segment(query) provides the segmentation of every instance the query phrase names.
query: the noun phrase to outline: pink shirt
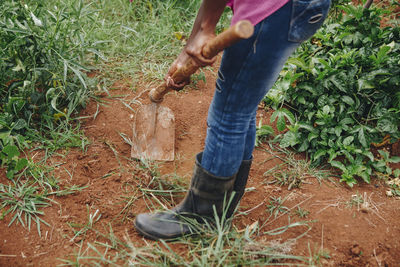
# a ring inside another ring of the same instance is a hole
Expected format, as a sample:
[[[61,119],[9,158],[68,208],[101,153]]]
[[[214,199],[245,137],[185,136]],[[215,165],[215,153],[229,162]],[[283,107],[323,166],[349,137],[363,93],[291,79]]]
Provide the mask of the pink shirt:
[[[245,19],[250,21],[254,25],[255,25],[267,17],[272,14],[286,4],[290,0],[229,0],[227,5],[231,7],[233,11],[233,17],[231,23],[234,24],[240,20],[244,20]]]

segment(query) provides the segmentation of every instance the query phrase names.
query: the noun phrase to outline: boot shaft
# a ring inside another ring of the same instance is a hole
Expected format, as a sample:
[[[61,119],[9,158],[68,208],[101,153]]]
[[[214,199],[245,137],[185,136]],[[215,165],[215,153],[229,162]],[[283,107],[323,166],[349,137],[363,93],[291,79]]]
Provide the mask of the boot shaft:
[[[216,176],[210,173],[201,167],[202,152],[196,156],[196,162],[191,183],[191,186],[186,197],[179,206],[179,210],[192,213],[201,216],[209,216],[213,217],[213,206],[215,206],[218,215],[222,214],[224,205],[226,206],[230,196],[234,188],[236,178],[236,174],[230,177],[222,177]]]
[[[235,193],[229,206],[227,214],[227,218],[230,218],[233,214],[236,208],[244,194],[246,185],[248,180],[250,169],[251,169],[252,159],[248,160],[246,160],[242,161],[241,165],[237,173],[235,181],[233,190]]]

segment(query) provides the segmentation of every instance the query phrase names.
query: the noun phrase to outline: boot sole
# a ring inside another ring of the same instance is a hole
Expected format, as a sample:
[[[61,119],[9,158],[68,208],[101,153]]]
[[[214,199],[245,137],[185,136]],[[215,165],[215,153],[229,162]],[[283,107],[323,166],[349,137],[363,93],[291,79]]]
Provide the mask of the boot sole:
[[[135,219],[134,223],[134,227],[139,234],[149,239],[156,241],[160,240],[171,241],[178,239],[180,237],[195,235],[197,234],[195,233],[189,233],[182,235],[175,236],[169,237],[161,236],[163,237],[153,235],[146,232],[141,229],[138,226]]]
[[[154,236],[150,234],[149,234],[146,232],[141,230],[140,227],[137,226],[136,221],[135,219],[134,224],[134,226],[137,232],[141,235],[149,239],[156,241],[162,239],[164,238]]]

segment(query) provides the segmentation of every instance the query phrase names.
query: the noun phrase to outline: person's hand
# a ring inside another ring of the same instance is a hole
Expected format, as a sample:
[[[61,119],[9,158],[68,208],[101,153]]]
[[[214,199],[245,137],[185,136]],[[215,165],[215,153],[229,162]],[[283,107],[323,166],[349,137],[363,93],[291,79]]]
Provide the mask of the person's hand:
[[[186,81],[175,81],[172,79],[173,75],[176,71],[184,66],[189,62],[196,68],[202,67],[213,64],[217,58],[209,59],[204,57],[202,53],[203,48],[207,43],[211,39],[215,37],[215,28],[227,4],[228,0],[203,0],[197,15],[189,38],[186,46],[175,61],[174,61],[165,77],[166,85],[175,90],[180,90],[191,81],[189,76]]]
[[[178,57],[172,64],[168,71],[167,75],[165,76],[165,80],[168,86],[173,89],[178,91],[184,88],[188,84],[190,83],[190,76],[187,80],[181,81],[174,81],[172,78],[173,74],[179,69],[183,67],[191,61],[197,68],[203,67],[209,65],[211,65],[215,62],[216,58],[208,59],[203,56],[202,51],[203,48],[207,43],[209,41],[216,36],[214,33],[205,33],[201,31],[189,39],[187,44]]]
[[[177,81],[175,82],[172,78],[174,72],[186,65],[188,61],[193,60],[190,58],[192,57],[187,54],[185,49],[183,49],[180,54],[170,67],[164,79],[168,87],[178,91],[183,89],[184,87],[190,83],[190,76],[187,80],[183,81]]]
[[[215,33],[213,32],[209,32],[199,31],[197,34],[190,39],[189,40],[185,50],[188,55],[192,57],[192,58],[198,66],[199,67],[203,67],[208,65],[212,65],[215,61],[217,57],[215,57],[211,59],[205,58],[203,54],[202,53],[203,48],[208,42],[214,38],[215,38]]]

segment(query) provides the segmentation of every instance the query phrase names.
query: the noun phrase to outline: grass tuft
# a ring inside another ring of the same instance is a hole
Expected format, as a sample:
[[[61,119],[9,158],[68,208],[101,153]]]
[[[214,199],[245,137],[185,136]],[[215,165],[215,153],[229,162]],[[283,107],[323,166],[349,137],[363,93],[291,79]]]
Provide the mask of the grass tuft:
[[[33,221],[36,223],[38,234],[41,235],[40,226],[43,223],[48,226],[50,225],[41,218],[44,213],[39,209],[50,206],[51,199],[47,198],[45,194],[39,192],[38,187],[28,183],[28,182],[23,183],[14,181],[8,185],[0,184],[0,199],[2,203],[0,206],[0,210],[2,210],[1,219],[8,214],[12,214],[13,216],[9,224],[10,226],[15,221],[30,230]]]

